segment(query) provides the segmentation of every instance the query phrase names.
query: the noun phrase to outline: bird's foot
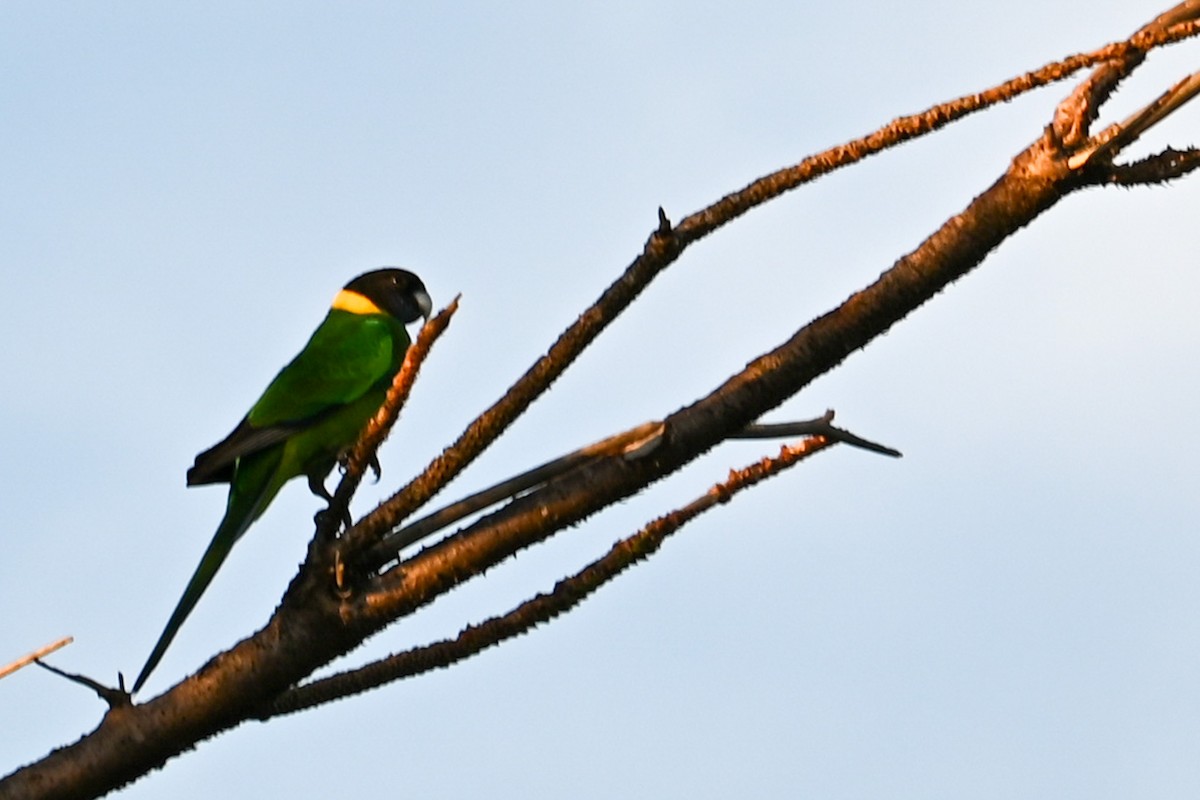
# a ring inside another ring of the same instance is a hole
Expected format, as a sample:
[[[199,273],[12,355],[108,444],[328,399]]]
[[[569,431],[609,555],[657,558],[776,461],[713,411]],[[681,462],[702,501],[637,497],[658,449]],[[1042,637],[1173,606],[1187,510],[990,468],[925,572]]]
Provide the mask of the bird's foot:
[[[372,453],[369,457],[367,465],[373,473],[375,482],[379,481],[381,477],[381,468],[377,454]],[[351,455],[351,450],[345,450],[338,455],[337,460],[337,464],[344,475],[348,467]]]
[[[313,494],[320,497],[328,502],[332,502],[333,497],[329,492],[324,485],[322,476],[313,474],[308,476],[308,487]]]
[[[330,509],[326,508],[317,511],[314,517],[314,524],[319,528],[323,528],[330,513]],[[352,518],[348,509],[344,509],[341,513],[339,522],[340,524],[340,530],[348,530],[352,525]]]

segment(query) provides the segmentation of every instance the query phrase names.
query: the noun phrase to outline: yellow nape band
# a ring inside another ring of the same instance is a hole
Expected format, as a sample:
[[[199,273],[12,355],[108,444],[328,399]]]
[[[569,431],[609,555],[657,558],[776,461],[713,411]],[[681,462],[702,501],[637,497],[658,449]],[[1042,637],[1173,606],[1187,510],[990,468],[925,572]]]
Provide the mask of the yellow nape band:
[[[351,313],[363,315],[372,314],[383,314],[384,312],[367,297],[357,292],[343,289],[335,296],[331,308]]]

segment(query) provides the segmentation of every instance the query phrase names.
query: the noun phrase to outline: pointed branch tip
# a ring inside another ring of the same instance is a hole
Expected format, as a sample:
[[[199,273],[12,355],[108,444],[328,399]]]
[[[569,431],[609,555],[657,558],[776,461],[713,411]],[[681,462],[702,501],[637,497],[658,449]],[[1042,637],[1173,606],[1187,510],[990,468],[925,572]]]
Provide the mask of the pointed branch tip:
[[[663,208],[659,206],[657,211],[659,224],[656,232],[660,235],[669,235],[672,231],[672,225]]]
[[[1109,182],[1122,186],[1155,185],[1183,177],[1200,168],[1200,149],[1190,148],[1183,150],[1168,148],[1162,152],[1129,164],[1113,165],[1108,178]]]

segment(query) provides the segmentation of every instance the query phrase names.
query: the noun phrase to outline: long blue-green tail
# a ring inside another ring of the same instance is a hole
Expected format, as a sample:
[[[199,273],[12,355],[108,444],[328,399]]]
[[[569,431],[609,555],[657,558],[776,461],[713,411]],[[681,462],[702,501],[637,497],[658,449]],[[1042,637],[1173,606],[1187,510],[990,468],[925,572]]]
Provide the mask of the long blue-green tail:
[[[213,578],[230,551],[236,537],[228,535],[224,521],[203,556],[178,603],[133,686],[133,693],[137,692],[157,665],[180,628]]]
[[[282,448],[273,449],[242,460],[234,476],[225,515],[133,686],[133,694],[139,690],[159,662],[183,623],[189,615],[228,555],[233,545],[273,499],[279,488],[275,472]]]

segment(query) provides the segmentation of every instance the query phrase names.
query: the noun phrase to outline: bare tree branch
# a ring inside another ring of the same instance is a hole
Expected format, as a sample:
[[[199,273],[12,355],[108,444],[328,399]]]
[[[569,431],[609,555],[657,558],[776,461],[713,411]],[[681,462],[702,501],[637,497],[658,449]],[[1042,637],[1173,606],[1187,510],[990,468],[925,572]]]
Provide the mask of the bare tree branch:
[[[471,515],[532,490],[588,462],[604,456],[638,457],[651,450],[661,441],[663,426],[662,421],[651,421],[606,438],[549,461],[473,494],[411,523],[386,536],[382,546],[396,553],[438,531],[446,528]],[[900,451],[868,440],[831,424],[835,412],[831,410],[819,418],[797,422],[750,425],[728,437],[732,439],[778,439],[786,437],[821,435],[828,439],[888,456],[899,457]]]
[[[0,668],[0,678],[3,678],[32,663],[72,643],[74,637],[67,636],[40,648]]]
[[[124,681],[122,676],[117,687],[109,687],[83,675],[72,673],[52,666],[39,659],[35,663],[40,667],[72,683],[83,686],[91,690],[111,707],[128,706],[131,702],[131,696],[124,686]]]
[[[831,425],[835,413],[829,409],[822,417],[800,422],[786,423],[757,423],[749,425],[729,437],[731,439],[748,439],[781,438],[785,436],[821,436],[835,443],[840,443],[897,459],[903,455],[899,450],[865,439],[847,430]]]
[[[634,534],[617,542],[607,554],[573,575],[559,581],[550,593],[537,595],[506,614],[466,628],[454,639],[437,642],[390,656],[357,669],[337,674],[285,692],[274,699],[258,718],[263,720],[292,713],[366,691],[394,681],[450,665],[523,633],[572,609],[626,569],[654,554],[667,537],[704,512],[731,499],[736,494],[778,473],[837,442],[823,436],[814,436],[792,446],[783,445],[778,456],[762,459],[739,470],[731,470],[728,478],[688,504],[653,521]]]
[[[428,465],[422,473],[358,523],[348,534],[341,557],[350,562],[427,502],[487,448],[521,414],[646,287],[664,269],[672,264],[687,246],[752,209],[806,183],[883,150],[937,130],[964,117],[1066,77],[1088,67],[1115,61],[1139,63],[1148,49],[1188,39],[1200,31],[1200,24],[1193,12],[1177,10],[1160,17],[1126,41],[1113,43],[1090,53],[1076,55],[1049,64],[991,88],[895,120],[865,136],[808,158],[757,180],[683,220],[675,229],[659,208],[659,224],[640,255],[604,293],[494,405],[470,423],[456,441]]]
[[[1012,88],[1007,96],[976,95],[891,124],[873,134],[762,178],[671,227],[664,215],[638,259],[508,392],[417,478],[333,544],[364,582],[338,586],[318,540],[265,628],[214,658],[168,692],[140,705],[114,705],[92,733],[1,780],[0,793],[7,797],[91,797],[123,785],[209,737],[249,719],[268,702],[398,618],[519,551],[650,485],[745,428],[872,340],[979,263],[1002,242],[1074,191],[1129,176],[1100,159],[1071,160],[1095,142],[1088,138],[1098,107],[1122,78],[1134,70],[1151,47],[1196,34],[1200,0],[1189,0],[1156,20],[1105,56],[1091,76],[1056,111],[1054,123],[1020,154],[994,184],[875,281],[758,358],[701,399],[664,417],[657,446],[591,459],[480,518],[461,531],[373,576],[394,554],[381,546],[381,539],[482,452],[687,245],[759,205],[829,171],[1023,90]],[[1171,169],[1194,164],[1193,151],[1183,151]]]
[[[636,447],[661,434],[661,422],[648,422],[573,451],[471,495],[413,522],[385,537],[387,547],[397,551],[417,542],[435,532],[443,529],[470,515],[514,497],[600,456],[622,454],[630,447]]]
[[[382,575],[348,615],[371,621],[372,628],[381,627],[519,551],[633,493],[693,459],[804,387],[983,260],[999,243],[1068,194],[1092,181],[1069,162],[1075,151],[1062,148],[1052,129],[1016,158],[1006,174],[912,253],[900,260],[873,285],[853,295],[842,306],[801,329],[787,343],[760,358],[707,397],[667,418],[663,445],[649,458],[635,463],[611,458],[579,470],[555,485],[528,495]],[[377,547],[371,557],[375,567],[391,559],[389,548]]]
[[[1200,149],[1192,148],[1181,150],[1168,148],[1162,152],[1126,165],[1113,165],[1110,170],[1109,181],[1114,184],[1124,186],[1149,185],[1161,184],[1184,176],[1200,167]]]
[[[1166,91],[1158,98],[1119,123],[1114,124],[1092,138],[1087,146],[1083,147],[1071,157],[1069,164],[1075,170],[1093,160],[1106,160],[1110,162],[1115,154],[1137,140],[1147,131],[1164,120],[1200,93],[1200,72],[1188,76]]]

